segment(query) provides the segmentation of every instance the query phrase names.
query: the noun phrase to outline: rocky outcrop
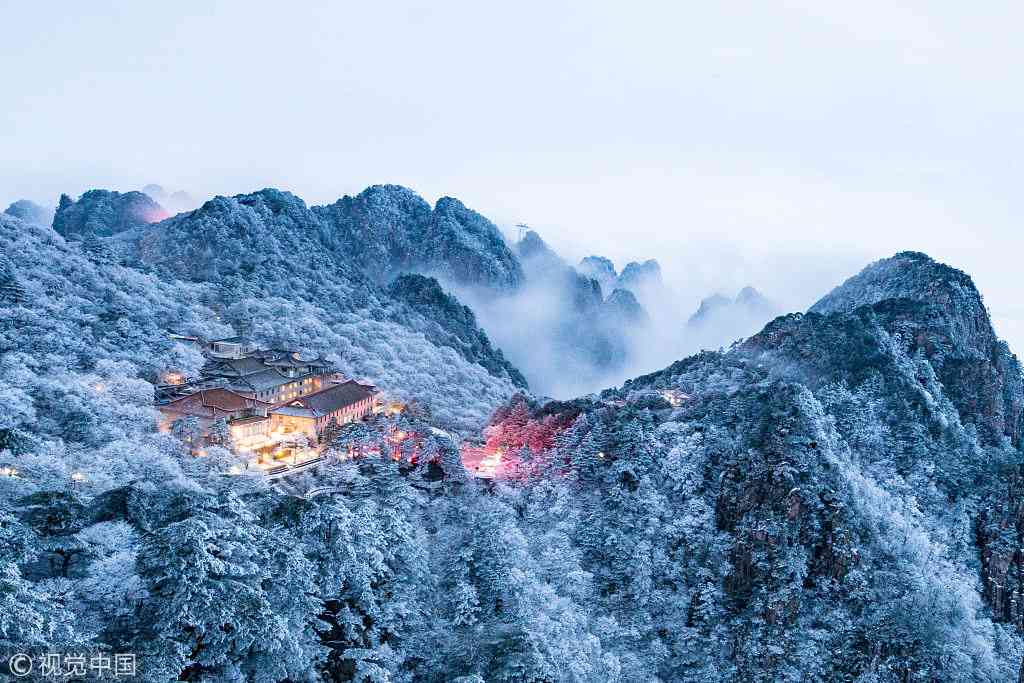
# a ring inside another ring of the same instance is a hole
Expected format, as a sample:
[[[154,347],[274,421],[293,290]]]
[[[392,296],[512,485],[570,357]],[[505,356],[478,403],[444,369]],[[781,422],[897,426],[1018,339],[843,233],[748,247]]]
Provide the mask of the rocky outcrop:
[[[495,225],[457,200],[447,197],[441,198],[433,209],[423,199],[407,188],[393,185],[379,185],[368,188],[355,197],[346,196],[331,205],[313,207],[312,212],[323,222],[324,242],[375,280],[384,283],[401,273],[416,272],[433,275],[457,285],[480,287],[500,292],[515,290],[523,281],[522,269]]]
[[[48,226],[52,224],[54,210],[46,208],[27,199],[23,199],[13,202],[4,212],[4,213],[34,225],[39,225]]]
[[[577,268],[580,273],[587,277],[597,280],[600,284],[604,292],[609,292],[615,289],[617,284],[618,276],[613,263],[607,258],[600,256],[588,256],[583,258]]]
[[[437,201],[425,238],[427,267],[433,267],[459,284],[485,286],[501,291],[513,290],[522,284],[523,278],[522,269],[496,226],[480,214],[467,208],[457,199],[443,197]]]
[[[126,193],[104,190],[90,190],[75,201],[65,194],[61,196],[53,221],[54,230],[67,239],[83,239],[90,235],[107,237],[162,220],[169,215],[162,207],[145,194],[136,191]]]
[[[406,304],[423,315],[434,321],[436,325],[424,332],[433,344],[453,348],[471,362],[479,364],[495,375],[506,375],[517,387],[526,388],[527,384],[521,373],[506,360],[501,350],[494,348],[486,334],[478,326],[475,315],[469,307],[463,305],[454,297],[443,290],[436,279],[414,274],[408,274],[397,277],[387,289],[392,300]]]
[[[1024,413],[1024,386],[1018,361],[1005,344],[997,338],[980,294],[968,275],[918,252],[905,252],[873,264],[824,297],[809,310],[813,313],[847,313],[863,308],[871,310],[878,323],[910,353],[920,353],[929,360],[964,422],[976,424],[985,441],[995,443],[1006,437],[1015,447],[1021,443]]]
[[[640,296],[650,291],[659,289],[664,286],[660,265],[656,260],[650,259],[643,262],[630,262],[623,269],[617,280],[616,286],[623,289],[627,289]]]
[[[649,323],[649,317],[632,292],[622,289],[615,289],[603,303],[605,315],[618,322],[631,325],[642,325]]]

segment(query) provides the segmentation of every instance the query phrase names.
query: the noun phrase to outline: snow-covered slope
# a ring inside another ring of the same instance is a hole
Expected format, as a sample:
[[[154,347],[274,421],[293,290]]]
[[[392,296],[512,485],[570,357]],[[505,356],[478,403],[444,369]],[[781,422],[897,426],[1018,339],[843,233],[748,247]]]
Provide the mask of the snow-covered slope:
[[[371,380],[396,397],[421,401],[435,410],[438,421],[457,429],[473,429],[495,406],[513,393],[515,371],[479,330],[467,330],[467,320],[445,318],[443,311],[418,310],[395,299],[319,245],[320,224],[297,198],[274,190],[232,198],[216,198],[196,211],[121,233],[113,241],[91,236],[83,243],[68,242],[51,230],[3,216],[2,238],[12,266],[29,293],[15,315],[42,326],[37,334],[28,334],[25,320],[9,331],[8,348],[37,344],[78,349],[61,361],[83,373],[103,358],[127,359],[136,364],[129,374],[152,381],[181,355],[167,340],[170,332],[207,336],[228,335],[241,324],[251,325],[257,340],[269,346],[300,349],[329,356],[350,376]],[[438,328],[456,339],[458,334],[479,334],[477,346],[436,343]],[[171,300],[157,307],[147,300],[158,295]],[[43,282],[52,282],[46,291],[36,291]]]
[[[84,239],[91,236],[106,237],[167,218],[168,214],[162,207],[145,194],[136,191],[124,193],[105,190],[90,190],[74,201],[67,195],[61,195],[53,220],[53,229],[67,239]]]
[[[462,286],[476,286],[502,291],[513,290],[522,283],[522,269],[495,225],[457,200],[449,197],[440,198],[433,209],[420,197],[408,189],[394,185],[377,185],[366,189],[355,197],[344,196],[332,205],[313,207],[312,212],[323,221],[325,243],[376,281],[385,283],[397,274],[413,272],[437,276],[443,281]]]

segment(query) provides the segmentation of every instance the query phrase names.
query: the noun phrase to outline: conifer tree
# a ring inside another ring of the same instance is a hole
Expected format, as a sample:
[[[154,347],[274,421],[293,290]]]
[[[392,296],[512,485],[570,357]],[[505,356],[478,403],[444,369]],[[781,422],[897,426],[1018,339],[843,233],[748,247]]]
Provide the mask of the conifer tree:
[[[0,305],[15,305],[21,303],[25,297],[25,290],[19,281],[14,271],[13,265],[10,260],[6,255],[0,254]]]

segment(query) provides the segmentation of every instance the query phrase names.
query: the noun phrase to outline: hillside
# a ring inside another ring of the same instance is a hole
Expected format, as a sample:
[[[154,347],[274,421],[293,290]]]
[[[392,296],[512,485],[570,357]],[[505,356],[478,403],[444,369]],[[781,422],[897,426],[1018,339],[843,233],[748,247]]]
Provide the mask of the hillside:
[[[51,225],[53,218],[53,211],[37,204],[29,200],[22,199],[14,202],[5,209],[4,213],[32,224],[41,225]]]
[[[89,190],[77,200],[72,200],[67,194],[61,195],[53,220],[53,229],[67,239],[84,239],[91,236],[107,237],[166,218],[169,214],[150,197],[138,191],[123,193],[105,190]]]
[[[1019,487],[1020,367],[993,334],[980,297],[967,276],[921,255],[902,254],[874,265],[827,296],[808,313],[781,317],[729,353],[703,353],[607,392],[576,421],[555,458],[573,457],[578,480],[573,508],[579,510],[576,532],[584,567],[594,573],[600,609],[640,632],[622,636],[631,642],[650,642],[646,660],[659,662],[649,673],[667,680],[1016,680],[1021,656],[1020,611],[1003,588],[1022,574],[1014,552],[1023,538],[1009,521],[1020,509],[1013,492]],[[537,509],[553,504],[540,495]]]
[[[292,194],[266,190],[210,202],[192,212],[104,237],[67,240],[51,229],[0,215],[0,570],[4,574],[0,645],[13,651],[47,651],[73,647],[138,654],[140,670],[151,680],[510,681],[719,681],[983,682],[1017,680],[1024,654],[1024,607],[1016,589],[1024,579],[1021,367],[993,331],[980,295],[967,275],[920,254],[900,254],[871,265],[804,313],[780,317],[727,352],[701,353],[593,396],[548,402],[515,392],[521,378],[476,324],[476,315],[429,276],[405,274],[383,288],[324,239],[325,223]],[[194,370],[204,359],[168,337],[168,330],[214,338],[241,324],[266,346],[312,352],[414,404],[402,414],[373,416],[339,431],[316,467],[282,481],[244,473],[228,441],[197,457],[175,435],[156,432],[152,385],[165,370]],[[625,289],[602,299],[598,282],[592,302],[629,318],[644,310]]]
[[[427,402],[437,403],[428,376],[433,362],[452,367],[443,360],[415,359],[425,345],[413,339],[428,337],[427,348],[451,349],[465,361],[491,372],[493,378],[483,384],[492,401],[507,393],[512,385],[523,380],[475,324],[445,307],[419,308],[389,294],[333,246],[324,242],[325,226],[303,201],[290,193],[269,189],[247,195],[214,198],[198,209],[120,236],[128,258],[166,277],[190,281],[215,283],[226,320],[252,328],[257,338],[269,344],[339,356],[341,366],[354,376],[367,377],[410,398],[422,395]],[[480,410],[466,396],[459,412]],[[387,354],[404,354],[404,362],[383,362]],[[450,341],[468,335],[478,340],[470,345]],[[453,397],[466,390],[453,386]]]
[[[467,208],[456,199],[445,197],[439,199],[434,208],[410,190],[396,185],[377,185],[366,189],[355,197],[346,196],[331,205],[312,208],[312,212],[323,222],[324,241],[332,249],[376,281],[385,283],[398,274],[411,272],[438,276],[442,281],[462,286],[477,286],[500,291],[513,290],[521,284],[523,275],[520,265],[510,251],[497,227],[481,215]]]
[[[332,358],[346,374],[375,382],[401,399],[417,399],[434,408],[438,420],[460,429],[472,429],[515,388],[509,373],[518,374],[468,321],[435,317],[409,307],[314,245],[319,224],[302,222],[309,216],[301,201],[281,193],[214,199],[199,210],[119,235],[115,241],[92,238],[78,244],[65,241],[51,230],[2,216],[2,247],[27,295],[6,323],[11,324],[3,350],[28,353],[25,362],[37,364],[50,353],[57,353],[62,371],[89,372],[100,359],[128,360],[132,365],[127,374],[151,381],[180,361],[186,350],[171,344],[167,333],[196,334],[209,338],[233,333],[231,325],[248,324],[262,344],[298,349]],[[476,346],[429,341],[454,324],[452,335],[476,335]],[[180,369],[194,370],[195,359]],[[294,259],[293,254],[306,252],[306,258]],[[159,306],[148,300],[160,296]]]

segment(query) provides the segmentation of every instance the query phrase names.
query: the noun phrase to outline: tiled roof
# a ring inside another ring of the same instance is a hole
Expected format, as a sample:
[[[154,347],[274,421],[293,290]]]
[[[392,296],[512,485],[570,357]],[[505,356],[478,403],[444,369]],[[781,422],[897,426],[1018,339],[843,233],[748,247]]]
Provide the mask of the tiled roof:
[[[271,418],[267,416],[257,415],[236,419],[229,424],[236,425],[244,425],[256,423],[265,421]]]
[[[218,411],[227,413],[235,412],[258,405],[269,405],[263,402],[251,399],[224,388],[213,388],[202,390],[190,395],[172,400],[160,407],[175,412],[201,416],[215,416]]]
[[[296,358],[291,354],[286,354],[279,357],[265,359],[263,362],[267,365],[281,367],[306,367],[311,364],[307,361],[303,361]]]
[[[272,412],[276,414],[290,416],[312,418],[317,416],[312,409],[300,406],[295,406],[290,404],[274,409]]]
[[[261,358],[249,356],[237,359],[219,359],[209,363],[203,369],[203,373],[209,375],[238,376],[245,376],[260,372],[268,368]]]
[[[233,385],[240,387],[250,387],[252,390],[261,391],[278,387],[301,378],[301,376],[293,378],[284,375],[272,368],[268,368],[259,372],[248,374],[233,380]]]
[[[307,409],[312,411],[315,417],[329,414],[355,404],[377,394],[376,388],[370,385],[363,385],[351,380],[340,384],[336,384],[315,393],[295,399],[282,408],[291,409]],[[296,414],[290,412],[282,414]]]

